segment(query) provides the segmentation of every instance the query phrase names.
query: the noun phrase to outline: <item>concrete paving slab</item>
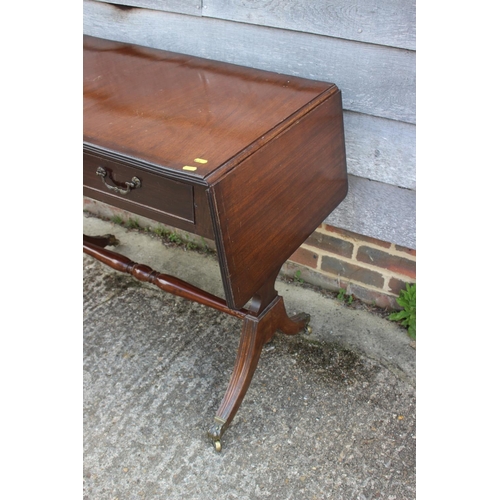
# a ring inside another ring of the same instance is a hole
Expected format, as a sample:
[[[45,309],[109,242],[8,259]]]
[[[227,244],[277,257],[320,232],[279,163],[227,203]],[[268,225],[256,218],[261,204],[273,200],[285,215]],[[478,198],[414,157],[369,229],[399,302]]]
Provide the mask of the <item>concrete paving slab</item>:
[[[163,292],[153,286],[139,282],[84,255],[84,498],[90,499],[239,499],[366,499],[383,498],[396,500],[415,498],[415,352],[402,328],[369,312],[350,309],[317,291],[281,281],[276,284],[290,315],[304,310],[312,315],[313,334],[290,337],[278,334],[265,348],[256,373],[241,408],[223,438],[223,451],[217,454],[206,437],[232,371],[241,327],[240,320]],[[164,246],[158,239],[114,225],[101,219],[84,217],[84,233],[91,235],[114,233],[121,242],[116,250],[161,272],[170,273],[218,295],[223,295],[217,263],[213,256]]]

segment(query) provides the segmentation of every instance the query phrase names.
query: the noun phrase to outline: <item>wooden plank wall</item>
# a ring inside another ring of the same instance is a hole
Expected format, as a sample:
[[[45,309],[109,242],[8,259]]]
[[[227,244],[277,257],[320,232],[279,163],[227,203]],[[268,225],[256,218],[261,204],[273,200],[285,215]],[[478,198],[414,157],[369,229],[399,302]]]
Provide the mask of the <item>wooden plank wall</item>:
[[[84,34],[139,44],[262,69],[336,83],[342,91],[345,121],[348,170],[352,180],[348,199],[326,221],[352,231],[416,249],[415,210],[416,177],[415,172],[415,58],[415,0],[106,0],[84,0]]]

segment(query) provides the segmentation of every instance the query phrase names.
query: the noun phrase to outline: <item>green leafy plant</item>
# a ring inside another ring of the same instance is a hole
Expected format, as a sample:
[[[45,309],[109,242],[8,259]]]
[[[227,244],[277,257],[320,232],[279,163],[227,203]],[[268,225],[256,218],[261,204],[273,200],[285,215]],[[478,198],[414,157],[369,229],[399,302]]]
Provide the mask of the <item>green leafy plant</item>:
[[[140,225],[137,219],[133,219],[131,218],[126,221],[125,226],[129,229],[139,229],[140,227]]]
[[[201,237],[201,241],[202,245],[201,246],[205,253],[210,253],[210,249],[208,245],[203,237]]]
[[[180,236],[174,232],[170,231],[167,229],[163,227],[159,226],[153,230],[154,234],[163,239],[169,240],[168,241],[179,245],[183,243],[183,242]]]
[[[400,322],[402,326],[406,327],[408,331],[408,335],[414,340],[416,339],[416,285],[415,283],[411,285],[407,283],[406,285],[406,289],[400,291],[400,295],[396,301],[403,309],[400,311],[395,312],[389,315],[389,320]]]
[[[301,271],[299,270],[297,270],[294,276],[294,281],[297,283],[304,283],[304,281],[301,277]]]
[[[114,224],[121,225],[122,225],[124,221],[123,220],[120,216],[116,215],[112,217],[111,216],[111,220]]]
[[[167,229],[160,226],[159,226],[153,230],[154,234],[155,234],[161,238],[168,238],[169,234],[170,236],[170,231],[167,230]]]
[[[353,297],[352,295],[348,295],[346,289],[342,288],[340,288],[338,293],[337,295],[337,299],[348,304],[349,306],[353,301]]]
[[[168,240],[171,242],[179,245],[182,244],[182,239],[175,233],[173,232],[172,231],[168,237]]]

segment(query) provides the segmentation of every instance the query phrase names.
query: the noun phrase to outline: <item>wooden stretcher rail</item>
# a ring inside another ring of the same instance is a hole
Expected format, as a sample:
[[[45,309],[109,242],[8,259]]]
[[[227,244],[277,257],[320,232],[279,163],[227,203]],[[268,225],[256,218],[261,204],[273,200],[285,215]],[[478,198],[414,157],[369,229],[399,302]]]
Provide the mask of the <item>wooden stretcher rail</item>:
[[[157,272],[147,265],[137,263],[122,254],[106,249],[92,241],[94,239],[85,235],[83,236],[83,249],[85,253],[116,270],[124,273],[128,273],[140,281],[152,283],[164,291],[199,303],[236,317],[242,319],[250,312],[245,309],[235,310],[228,307],[224,300],[203,290],[175,277]]]

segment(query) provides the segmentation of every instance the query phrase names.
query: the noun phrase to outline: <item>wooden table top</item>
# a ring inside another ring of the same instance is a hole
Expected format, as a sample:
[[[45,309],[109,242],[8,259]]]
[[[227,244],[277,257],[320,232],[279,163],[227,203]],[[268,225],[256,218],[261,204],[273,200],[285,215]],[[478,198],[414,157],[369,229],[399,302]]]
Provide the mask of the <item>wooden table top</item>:
[[[167,171],[173,171],[177,177],[184,175],[204,179],[229,160],[323,93],[336,88],[333,84],[284,75],[128,44],[84,36],[84,142],[132,158],[139,158]]]

